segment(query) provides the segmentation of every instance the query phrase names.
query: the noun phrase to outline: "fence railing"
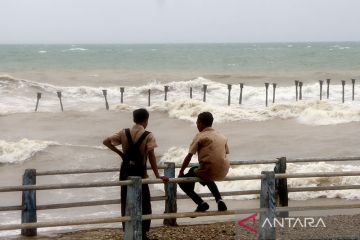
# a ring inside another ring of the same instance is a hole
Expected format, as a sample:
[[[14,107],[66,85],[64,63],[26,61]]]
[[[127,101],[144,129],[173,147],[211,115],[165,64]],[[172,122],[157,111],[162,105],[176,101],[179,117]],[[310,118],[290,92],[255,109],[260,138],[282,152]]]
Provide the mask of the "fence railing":
[[[150,199],[154,201],[165,201],[165,214],[141,215],[141,202],[139,196],[142,184],[163,184],[161,179],[143,179],[136,177],[132,177],[124,181],[105,181],[89,183],[45,184],[36,184],[36,177],[40,176],[60,174],[76,174],[119,171],[119,169],[112,168],[106,169],[93,169],[50,171],[37,171],[33,169],[25,170],[22,186],[10,186],[0,187],[0,192],[23,192],[22,206],[1,206],[0,211],[13,211],[20,210],[22,214],[22,224],[0,224],[0,230],[8,230],[21,229],[24,236],[33,236],[37,234],[37,228],[109,223],[122,222],[126,223],[125,239],[141,239],[141,221],[149,219],[164,219],[164,225],[176,225],[177,218],[242,214],[251,213],[260,213],[260,224],[265,218],[271,222],[276,216],[287,217],[289,211],[319,210],[353,208],[360,208],[360,204],[296,207],[288,207],[288,192],[360,189],[360,185],[325,186],[288,188],[287,183],[288,178],[336,177],[341,176],[360,176],[360,171],[303,173],[286,173],[286,163],[300,163],[322,161],[359,161],[360,157],[332,158],[287,159],[284,157],[274,160],[242,161],[232,162],[232,165],[259,164],[270,164],[275,163],[274,171],[264,171],[260,174],[228,177],[222,181],[261,180],[261,190],[253,190],[222,192],[222,196],[246,195],[251,194],[260,194],[260,207],[255,209],[243,209],[229,210],[224,212],[212,211],[202,213],[196,212],[177,212],[177,199],[188,198],[183,195],[177,195],[176,183],[193,182],[199,182],[199,178],[175,178],[175,168],[180,166],[173,163],[169,163],[159,166],[170,179],[165,185],[165,196],[155,196]],[[36,191],[43,190],[123,186],[127,186],[128,192],[127,197],[126,216],[122,217],[57,221],[47,222],[37,222],[37,211],[52,209],[116,204],[120,204],[120,199],[40,205],[36,205]],[[259,239],[275,239],[275,228],[269,227],[259,228]],[[205,197],[212,196],[208,192],[199,195]]]

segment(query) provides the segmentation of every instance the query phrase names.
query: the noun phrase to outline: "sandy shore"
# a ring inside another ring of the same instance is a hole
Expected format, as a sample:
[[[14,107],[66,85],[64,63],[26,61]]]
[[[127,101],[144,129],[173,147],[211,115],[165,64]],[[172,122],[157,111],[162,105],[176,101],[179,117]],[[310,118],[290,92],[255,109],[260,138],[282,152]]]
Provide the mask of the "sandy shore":
[[[156,227],[151,229],[149,236],[153,239],[165,240],[170,239],[176,240],[191,239],[219,239],[223,240],[238,239],[257,239],[257,234],[249,231],[241,227],[235,222],[226,222],[209,224],[195,225],[183,225],[175,227]],[[360,215],[338,215],[334,216],[322,217],[326,227],[322,225],[318,225],[318,227],[308,227],[304,228],[299,225],[292,227],[277,228],[276,231],[277,239],[360,239],[360,231],[359,227],[360,219]],[[76,240],[90,240],[97,239],[101,240],[116,239],[123,239],[123,234],[121,229],[108,228],[104,229],[85,230],[66,233],[62,233],[54,235],[39,235],[38,237],[30,239],[38,239],[45,240],[49,239]],[[246,224],[257,229],[257,223],[253,224],[249,222]],[[18,237],[14,237],[10,239],[28,239],[30,238]]]

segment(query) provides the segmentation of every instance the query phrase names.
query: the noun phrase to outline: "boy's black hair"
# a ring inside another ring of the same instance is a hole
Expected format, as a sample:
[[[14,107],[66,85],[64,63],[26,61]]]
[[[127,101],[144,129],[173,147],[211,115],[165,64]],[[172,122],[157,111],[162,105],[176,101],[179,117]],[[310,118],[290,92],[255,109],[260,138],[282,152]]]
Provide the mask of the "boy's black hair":
[[[137,109],[133,111],[133,121],[136,123],[142,123],[147,120],[149,119],[149,113],[146,109],[142,108],[138,109]]]
[[[198,115],[198,121],[205,125],[207,127],[211,127],[213,123],[214,117],[213,119],[213,115],[209,112],[203,112]]]

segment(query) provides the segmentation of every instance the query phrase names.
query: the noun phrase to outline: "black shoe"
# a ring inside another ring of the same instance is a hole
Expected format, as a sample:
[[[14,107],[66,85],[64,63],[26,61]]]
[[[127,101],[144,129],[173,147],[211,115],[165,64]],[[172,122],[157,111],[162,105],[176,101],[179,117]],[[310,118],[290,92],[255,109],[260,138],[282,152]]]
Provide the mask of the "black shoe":
[[[209,209],[209,205],[205,202],[202,202],[202,203],[198,205],[195,211],[196,212],[204,212]],[[196,218],[196,216],[192,216],[194,217],[190,217],[192,218]]]
[[[227,211],[227,207],[223,200],[221,199],[217,202],[218,206],[218,211]]]

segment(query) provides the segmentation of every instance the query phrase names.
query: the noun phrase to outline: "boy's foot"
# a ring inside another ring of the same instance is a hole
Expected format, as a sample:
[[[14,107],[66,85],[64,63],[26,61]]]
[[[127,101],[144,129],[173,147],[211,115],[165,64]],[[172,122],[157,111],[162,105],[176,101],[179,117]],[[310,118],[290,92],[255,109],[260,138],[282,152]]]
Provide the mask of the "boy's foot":
[[[227,210],[227,206],[226,205],[222,199],[221,199],[217,202],[218,206],[218,211],[226,211]]]
[[[196,212],[204,212],[209,209],[209,205],[205,202],[202,202],[202,203],[198,205],[195,211]],[[190,217],[192,218],[196,218],[195,215],[194,217]]]

